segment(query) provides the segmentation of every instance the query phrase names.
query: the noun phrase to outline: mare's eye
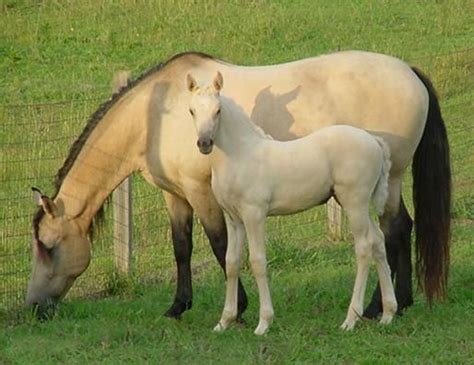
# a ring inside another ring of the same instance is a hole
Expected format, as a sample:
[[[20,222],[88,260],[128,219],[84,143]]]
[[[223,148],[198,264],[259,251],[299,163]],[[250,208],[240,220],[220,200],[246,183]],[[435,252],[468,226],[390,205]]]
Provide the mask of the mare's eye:
[[[193,116],[194,116],[194,113],[192,109],[189,109],[190,114]]]
[[[219,115],[221,113],[221,109],[219,108],[216,113],[216,115]]]

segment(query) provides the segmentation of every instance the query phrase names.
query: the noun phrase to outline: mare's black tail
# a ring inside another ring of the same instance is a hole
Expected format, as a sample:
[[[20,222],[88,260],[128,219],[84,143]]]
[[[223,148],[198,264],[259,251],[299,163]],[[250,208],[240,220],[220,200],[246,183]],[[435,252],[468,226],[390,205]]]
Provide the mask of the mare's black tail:
[[[430,306],[434,298],[442,298],[446,296],[447,290],[447,283],[450,255],[449,250],[450,230],[451,194],[451,175],[449,147],[445,124],[441,114],[438,98],[431,82],[421,71],[413,67],[413,70],[426,87],[429,95],[429,109],[425,128],[420,142],[415,153],[412,166],[413,180],[413,196],[415,212],[414,216],[416,237],[416,270],[418,281],[425,294]]]

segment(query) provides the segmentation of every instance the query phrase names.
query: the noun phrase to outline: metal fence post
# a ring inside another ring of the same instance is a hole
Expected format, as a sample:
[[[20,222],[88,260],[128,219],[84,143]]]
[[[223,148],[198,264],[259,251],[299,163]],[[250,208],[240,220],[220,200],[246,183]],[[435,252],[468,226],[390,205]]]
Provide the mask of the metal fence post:
[[[113,193],[114,217],[114,252],[117,271],[123,274],[129,274],[131,270],[132,254],[132,187],[131,178],[129,177],[122,182]]]

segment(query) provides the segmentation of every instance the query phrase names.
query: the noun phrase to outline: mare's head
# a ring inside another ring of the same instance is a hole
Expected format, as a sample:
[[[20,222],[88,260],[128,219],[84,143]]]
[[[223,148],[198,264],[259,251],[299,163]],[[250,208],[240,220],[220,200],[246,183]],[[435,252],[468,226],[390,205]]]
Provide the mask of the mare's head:
[[[26,297],[26,305],[35,308],[38,317],[43,318],[49,314],[53,313],[60,299],[64,297],[78,276],[88,267],[90,260],[90,244],[86,234],[80,231],[79,226],[65,216],[63,204],[57,203],[34,188],[34,196],[40,208],[33,221],[32,252],[33,250],[32,271]]]
[[[223,85],[223,79],[221,73],[218,71],[212,83],[203,87],[199,87],[192,75],[187,74],[186,78],[187,88],[192,93],[189,109],[189,111],[193,119],[198,136],[197,145],[201,153],[205,154],[209,154],[212,150],[214,142],[214,137],[218,127],[220,118],[221,106],[219,96],[220,91]]]

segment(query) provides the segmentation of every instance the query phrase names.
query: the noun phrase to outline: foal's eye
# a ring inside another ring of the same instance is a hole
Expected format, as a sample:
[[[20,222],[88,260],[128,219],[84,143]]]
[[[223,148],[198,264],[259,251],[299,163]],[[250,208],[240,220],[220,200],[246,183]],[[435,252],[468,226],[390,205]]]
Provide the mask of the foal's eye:
[[[216,113],[216,115],[219,115],[221,113],[221,109],[219,108]]]
[[[189,109],[189,113],[193,116],[194,116],[194,113],[192,109]]]

